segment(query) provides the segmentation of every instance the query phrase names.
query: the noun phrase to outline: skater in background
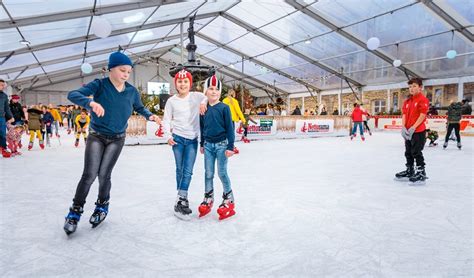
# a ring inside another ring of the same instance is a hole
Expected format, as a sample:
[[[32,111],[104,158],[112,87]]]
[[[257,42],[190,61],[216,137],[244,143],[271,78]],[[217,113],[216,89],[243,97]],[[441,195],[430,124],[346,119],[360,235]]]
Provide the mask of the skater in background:
[[[351,116],[353,123],[353,127],[351,135],[351,141],[355,136],[356,138],[357,128],[358,126],[359,128],[359,129],[362,141],[366,141],[365,140],[362,123],[363,123],[363,115],[368,113],[361,110],[359,104],[355,103],[353,104],[354,108],[352,113]]]
[[[33,106],[27,110],[28,120],[28,128],[30,136],[28,147],[28,150],[31,150],[33,148],[35,135],[39,142],[40,149],[44,149],[44,144],[42,132],[43,127],[42,120],[42,116],[43,112],[38,108],[40,107],[33,105],[35,106]]]
[[[365,108],[364,109],[362,102],[360,105],[360,109],[361,109],[363,113],[362,117],[363,121],[363,125],[365,129],[365,131],[366,129],[371,137],[372,135],[371,131],[368,125],[368,122],[370,115]]]
[[[257,122],[250,117],[250,110],[251,109],[247,108],[244,113],[245,123],[246,124],[242,123],[242,127],[244,131],[243,130],[243,135],[241,139],[244,143],[250,143],[250,141],[247,136],[248,134],[248,129],[249,121],[255,124],[257,124]]]
[[[24,123],[25,119],[25,115],[21,103],[19,102],[20,98],[18,95],[12,95],[9,106],[13,117],[14,119],[13,125],[17,125],[18,124],[22,125]]]
[[[56,137],[60,137],[59,132],[59,126],[61,125],[62,119],[61,115],[58,110],[59,109],[54,108],[52,104],[49,104],[49,111],[53,117],[54,119],[54,120],[51,126],[52,127],[52,131],[54,130]]]
[[[442,110],[447,110],[447,132],[445,137],[445,141],[443,145],[443,149],[446,149],[448,145],[448,141],[453,130],[455,131],[458,149],[461,149],[462,145],[461,146],[460,126],[460,122],[462,115],[462,103],[460,102],[451,102],[451,104],[447,107],[441,107],[437,109]]]
[[[189,221],[192,211],[189,207],[188,195],[188,191],[192,177],[194,164],[196,159],[198,144],[198,137],[200,132],[199,119],[200,109],[202,114],[206,108],[207,98],[201,92],[191,92],[192,82],[192,77],[191,73],[183,69],[177,73],[174,78],[174,83],[178,93],[169,98],[165,106],[163,121],[163,126],[165,137],[168,143],[172,148],[175,160],[176,170],[177,198],[174,207],[174,213],[178,218]]]
[[[435,142],[439,137],[438,132],[434,130],[428,129],[426,129],[427,135],[427,139],[429,139],[430,140],[429,145],[431,147],[437,146],[439,144]]]
[[[11,156],[21,155],[21,153],[18,149],[20,148],[21,141],[21,137],[25,130],[25,125],[24,125],[20,123],[14,124],[8,123],[7,126],[8,130],[7,137],[7,143],[8,147],[11,151]]]
[[[90,118],[87,114],[87,110],[86,109],[82,109],[81,114],[76,117],[75,122],[76,130],[76,134],[75,147],[78,147],[80,139],[80,136],[82,133],[84,140],[85,145],[87,142],[87,130],[90,122]]]
[[[200,129],[201,133],[200,148],[200,152],[204,154],[205,170],[205,190],[204,199],[199,207],[200,217],[207,215],[211,211],[214,200],[214,190],[213,181],[215,170],[216,160],[217,162],[217,172],[223,186],[223,200],[217,211],[219,215],[219,219],[222,220],[235,214],[234,207],[235,209],[234,198],[229,177],[227,173],[227,166],[228,158],[233,155],[235,135],[234,127],[229,106],[224,104],[219,101],[221,94],[222,85],[216,76],[210,76],[204,83],[204,91],[208,100],[208,104],[206,113],[200,117]]]
[[[472,108],[470,104],[469,105],[469,101],[468,99],[464,99],[463,101],[462,99],[462,115],[471,115],[472,113]]]
[[[234,124],[234,131],[235,129],[235,123],[239,122],[241,120],[242,124],[246,124],[246,122],[237,99],[235,99],[236,94],[235,90],[231,89],[230,89],[228,93],[226,98],[224,98],[222,102],[230,107],[231,114],[232,116],[232,120]],[[239,150],[234,145],[234,153],[237,154],[239,153]],[[271,109],[272,111],[273,114],[273,105]]]
[[[410,97],[403,103],[402,114],[402,124],[403,126],[401,134],[405,141],[406,170],[400,172],[395,175],[397,180],[405,180],[407,179],[413,183],[422,183],[427,179],[425,169],[425,161],[422,153],[426,140],[426,128],[425,123],[426,117],[429,107],[429,100],[422,94],[422,80],[418,78],[413,78],[408,81]],[[414,166],[416,160],[416,170]]]
[[[9,106],[8,100],[8,96],[3,91],[6,87],[6,82],[2,79],[0,79],[0,149],[1,153],[4,158],[8,158],[12,155],[7,149],[6,135],[7,127],[6,125],[7,121],[11,123],[15,120],[14,119]]]
[[[112,171],[119,157],[125,141],[128,120],[134,110],[148,120],[161,124],[158,116],[154,115],[143,106],[138,89],[126,82],[130,76],[133,64],[129,57],[120,52],[115,52],[110,55],[108,65],[109,77],[95,80],[76,90],[69,92],[68,98],[71,102],[93,111],[91,114],[90,131],[85,149],[84,168],[82,176],[77,186],[73,202],[65,219],[64,230],[68,235],[76,231],[77,225],[83,212],[83,207],[92,184],[97,177],[99,178],[99,189],[95,208],[90,218],[89,222],[95,227],[105,220],[108,213],[111,187],[111,177]]]
[[[43,105],[42,110],[43,111],[42,118],[42,134],[43,138],[46,138],[46,144],[49,148],[51,146],[50,142],[50,138],[52,138],[52,127],[54,122],[54,118],[50,112],[49,108]]]
[[[71,134],[69,133],[74,132],[75,134],[76,130],[75,119],[79,116],[82,110],[79,106],[80,105],[74,105],[70,113],[71,113],[71,125],[72,127],[69,131],[68,129],[68,134]]]

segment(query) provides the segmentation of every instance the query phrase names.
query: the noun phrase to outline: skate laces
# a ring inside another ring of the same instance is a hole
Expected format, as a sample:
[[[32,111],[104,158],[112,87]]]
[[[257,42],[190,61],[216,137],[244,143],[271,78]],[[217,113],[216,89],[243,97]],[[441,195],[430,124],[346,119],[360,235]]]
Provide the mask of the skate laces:
[[[214,201],[213,194],[213,190],[211,190],[211,191],[204,194],[204,199],[202,203],[200,204],[203,205],[208,205]]]

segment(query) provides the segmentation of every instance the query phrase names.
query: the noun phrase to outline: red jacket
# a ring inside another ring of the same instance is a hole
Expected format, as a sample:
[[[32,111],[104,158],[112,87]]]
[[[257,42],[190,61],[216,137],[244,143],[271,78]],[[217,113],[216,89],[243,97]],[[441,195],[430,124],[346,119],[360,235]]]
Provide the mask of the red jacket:
[[[363,122],[362,114],[363,115],[368,115],[368,113],[361,110],[360,107],[357,107],[353,109],[352,116],[351,115],[353,122]]]
[[[408,129],[413,126],[421,114],[427,114],[429,107],[429,100],[421,93],[410,97],[403,103],[402,111],[404,116],[405,114],[406,120],[405,127]],[[425,120],[416,128],[415,132],[422,132],[426,130]]]

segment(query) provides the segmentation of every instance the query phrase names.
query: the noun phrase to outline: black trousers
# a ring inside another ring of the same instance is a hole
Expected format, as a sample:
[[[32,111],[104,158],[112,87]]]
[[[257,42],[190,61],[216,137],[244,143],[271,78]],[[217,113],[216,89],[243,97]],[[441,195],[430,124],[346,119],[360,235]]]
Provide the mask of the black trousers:
[[[416,160],[416,166],[425,166],[424,158],[422,152],[423,149],[426,142],[426,131],[415,133],[414,132],[412,139],[410,140],[405,140],[405,155],[407,163],[406,166],[409,167],[413,167]]]
[[[122,150],[125,140],[125,134],[110,136],[99,134],[91,131],[86,144],[83,174],[78,184],[73,202],[74,206],[82,206],[84,205],[91,186],[98,175],[99,179],[99,191],[98,198],[102,201],[109,200],[111,187],[111,174],[116,162],[118,159]]]
[[[458,123],[449,123],[448,126],[448,128],[445,139],[445,142],[448,142],[450,136],[453,129],[454,129],[457,140],[457,142],[461,142],[460,131],[460,124]]]
[[[364,125],[365,129],[369,132],[371,132],[369,127],[367,123],[367,121],[362,122],[364,123]]]

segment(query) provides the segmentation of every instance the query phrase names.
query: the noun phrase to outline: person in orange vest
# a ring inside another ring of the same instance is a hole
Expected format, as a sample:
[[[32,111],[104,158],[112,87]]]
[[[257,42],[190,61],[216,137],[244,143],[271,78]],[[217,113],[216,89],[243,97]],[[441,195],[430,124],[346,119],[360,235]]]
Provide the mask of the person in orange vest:
[[[246,122],[246,121],[244,116],[241,110],[238,102],[235,98],[235,90],[231,89],[230,89],[228,93],[226,98],[224,98],[222,102],[230,107],[231,114],[233,123],[234,123],[234,132],[235,130],[235,123],[241,121],[245,126]],[[239,153],[239,150],[234,145],[234,153],[237,154]]]
[[[59,109],[54,108],[52,104],[49,104],[49,106],[50,112],[54,119],[53,123],[52,124],[52,129],[51,127],[52,131],[54,127],[56,137],[60,137],[59,132],[59,126],[62,121],[62,118],[58,110]]]

